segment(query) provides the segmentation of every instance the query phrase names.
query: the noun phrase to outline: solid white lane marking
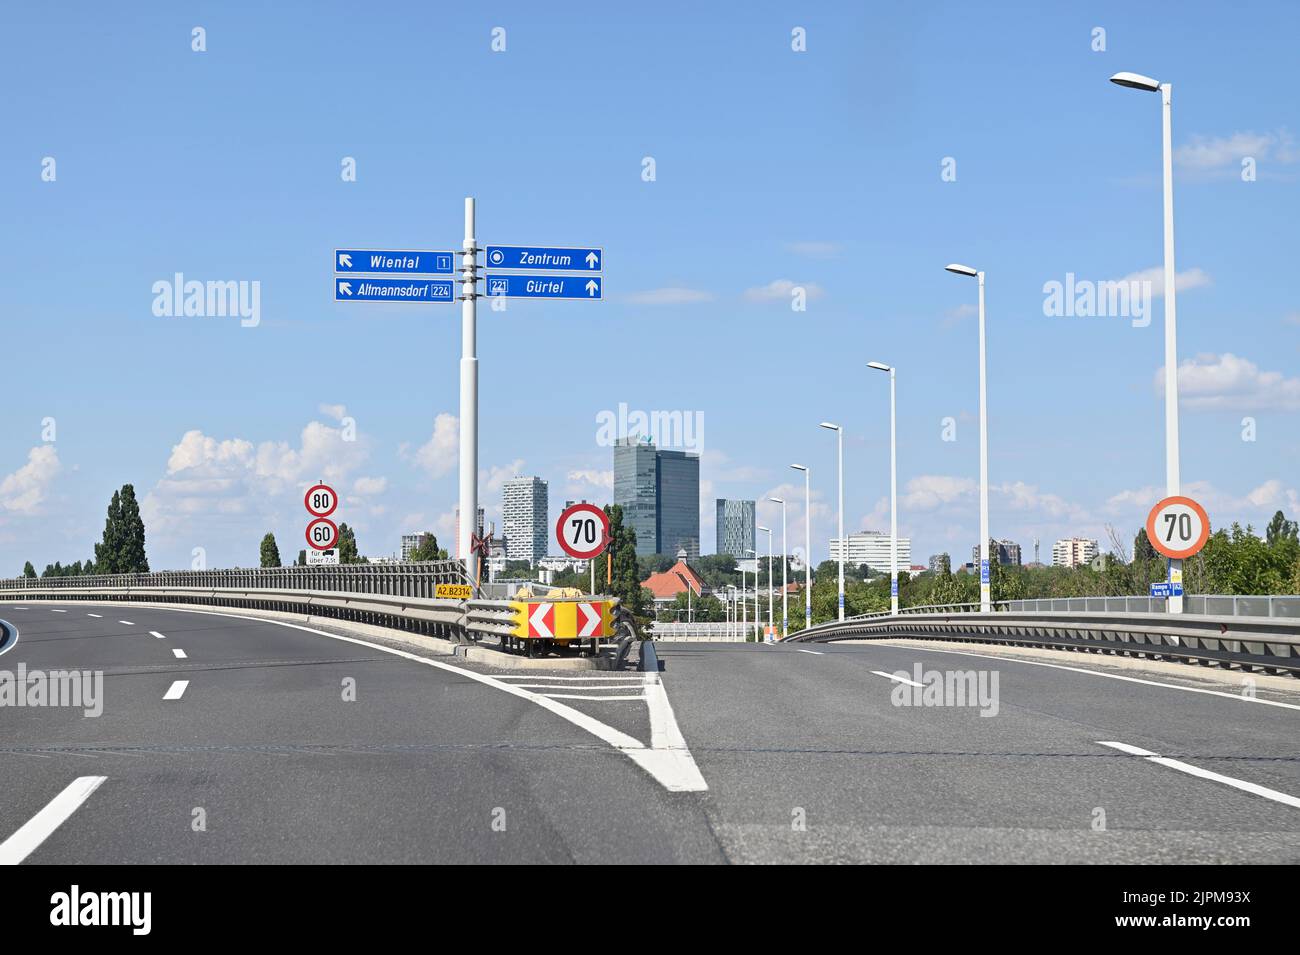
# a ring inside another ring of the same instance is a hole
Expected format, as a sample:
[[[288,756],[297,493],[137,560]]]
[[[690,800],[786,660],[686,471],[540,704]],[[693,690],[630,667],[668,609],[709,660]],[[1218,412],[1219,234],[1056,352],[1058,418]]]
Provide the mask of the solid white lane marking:
[[[883,671],[873,670],[872,673],[895,682],[900,682],[915,687],[923,687],[922,683],[917,682],[898,673],[888,673]]]
[[[177,648],[172,648],[172,652],[174,656],[178,659],[186,659],[187,657],[185,651],[181,649]]]
[[[102,619],[102,615],[91,613],[87,613],[87,616],[90,617],[95,618]]]
[[[646,672],[645,677],[645,694],[651,727],[651,749],[628,754],[657,778],[671,791],[706,791],[708,787],[693,758],[680,731],[658,672]]]
[[[1142,749],[1132,745],[1114,741],[1098,741],[1099,745],[1110,747],[1128,754],[1141,757],[1151,762],[1200,778],[1216,782],[1296,808],[1300,808],[1300,798],[1249,782],[1210,771]]]
[[[49,608],[51,612],[62,613],[66,613],[67,611],[63,609]]]
[[[570,681],[599,681],[603,680],[616,681],[625,681],[633,678],[626,675],[604,674],[596,674],[588,676],[567,676],[544,673],[533,672],[520,674],[500,674],[495,678],[503,680],[521,680],[540,679]]]
[[[651,704],[652,748],[648,750],[641,741],[572,707],[493,677],[402,650],[289,622],[251,616],[183,608],[167,608],[169,612],[178,612],[218,616],[286,627],[401,657],[417,663],[450,672],[530,701],[586,731],[624,753],[670,791],[702,791],[708,788],[682,739],[679,751],[658,749],[657,741],[672,737],[681,738],[665,694],[662,701],[673,731],[655,728],[665,720],[665,712]],[[682,753],[689,770],[680,768]],[[646,674],[647,678],[657,678],[659,674]],[[661,696],[664,688],[658,686]]]
[[[552,699],[572,699],[594,701],[636,701],[645,700],[646,696],[638,695],[604,696],[558,693],[547,693],[542,695]]]
[[[134,626],[133,622],[125,620],[119,620],[118,623],[129,626]]]
[[[578,686],[567,684],[529,683],[517,683],[511,685],[532,689],[580,690],[595,691],[599,690],[640,689],[643,685],[643,681],[637,680],[637,682],[613,684],[605,684],[589,686]]]
[[[1030,660],[1009,655],[1002,656],[966,651],[950,650],[937,648],[908,646],[893,648],[919,652],[944,653],[976,657],[1004,662],[1017,663],[1063,670],[1104,678],[1220,697],[1241,702],[1256,703],[1295,710],[1300,710],[1300,705],[1255,697],[1250,697],[1235,693],[1180,685],[1080,668],[1067,665]]]
[[[28,610],[28,608],[24,606],[16,606],[11,609],[17,610],[21,610],[24,611]]]
[[[0,845],[0,865],[18,865],[45,841],[105,780],[106,776],[84,776],[74,780],[48,804]]]
[[[795,647],[796,652],[799,652],[816,655],[824,655],[824,652],[814,651],[806,649]]]
[[[178,680],[173,683],[167,691],[163,698],[165,700],[176,700],[181,698],[189,683],[189,680]]]
[[[156,631],[150,631],[151,635],[157,638],[161,639],[165,638],[163,634]]]

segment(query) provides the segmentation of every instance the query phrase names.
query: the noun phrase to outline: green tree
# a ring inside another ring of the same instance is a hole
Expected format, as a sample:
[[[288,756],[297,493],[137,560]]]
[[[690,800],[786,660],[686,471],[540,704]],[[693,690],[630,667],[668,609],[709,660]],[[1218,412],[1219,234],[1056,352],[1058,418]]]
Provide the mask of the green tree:
[[[354,530],[345,523],[339,524],[338,544],[339,564],[349,564],[366,563],[365,559],[359,555]]]
[[[262,539],[260,547],[260,565],[262,568],[281,567],[281,559],[277,544],[273,534],[269,531]]]
[[[121,494],[115,490],[109,504],[101,543],[95,545],[95,563],[106,574],[120,573],[120,560],[119,555],[122,549]]]
[[[120,558],[121,566],[120,573],[149,573],[149,568],[145,546],[145,529],[133,485],[125,483],[121,490],[121,512],[122,532]]]
[[[420,537],[416,545],[410,552],[409,560],[416,562],[423,562],[447,559],[447,551],[440,550],[436,536],[431,532],[424,532]]]
[[[1134,541],[1133,558],[1135,562],[1159,559],[1159,556],[1150,541],[1145,528],[1143,528],[1138,531]]]
[[[26,561],[22,573],[23,578],[33,579],[37,577],[37,574],[31,562]]]
[[[1295,521],[1287,520],[1283,512],[1279,509],[1271,520],[1266,530],[1265,540],[1270,547],[1288,540],[1296,543],[1300,538],[1300,528]]]
[[[601,589],[604,581],[609,580],[608,588],[613,596],[619,597],[622,605],[640,619],[646,616],[646,592],[640,585],[640,569],[636,553],[636,533],[634,529],[623,524],[623,508],[617,504],[606,506],[604,510],[610,521],[610,542],[605,552],[596,559],[597,590]]]
[[[306,549],[300,549],[295,566],[306,566]]]

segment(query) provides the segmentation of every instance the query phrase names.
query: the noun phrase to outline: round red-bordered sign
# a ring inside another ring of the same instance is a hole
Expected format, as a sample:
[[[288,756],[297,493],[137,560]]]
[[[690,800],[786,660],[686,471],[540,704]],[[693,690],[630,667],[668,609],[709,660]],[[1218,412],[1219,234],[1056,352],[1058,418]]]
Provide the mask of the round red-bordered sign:
[[[603,509],[596,505],[587,503],[573,504],[561,514],[555,526],[556,538],[561,548],[569,555],[578,559],[591,559],[603,552],[608,544],[610,529],[609,520]]]
[[[1206,543],[1210,532],[1210,522],[1205,509],[1193,499],[1183,496],[1170,496],[1158,502],[1149,513],[1145,528],[1150,543],[1161,554],[1172,559],[1185,559],[1198,553]]]
[[[339,530],[332,520],[322,517],[318,517],[311,521],[306,528],[306,540],[313,549],[324,551],[333,549],[338,545],[339,535]],[[313,540],[313,529],[321,525],[328,527],[331,536],[325,541]]]
[[[329,516],[336,510],[338,503],[338,497],[333,488],[325,484],[321,483],[308,488],[304,496],[304,504],[309,513],[316,517],[321,518]],[[313,495],[321,495],[328,494],[329,506],[313,506]]]

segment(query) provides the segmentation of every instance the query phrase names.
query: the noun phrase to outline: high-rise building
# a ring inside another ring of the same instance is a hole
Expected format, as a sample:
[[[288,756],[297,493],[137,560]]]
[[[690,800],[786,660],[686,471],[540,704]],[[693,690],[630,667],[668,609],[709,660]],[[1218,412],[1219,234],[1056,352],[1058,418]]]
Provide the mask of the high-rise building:
[[[738,500],[716,499],[716,553],[732,555],[739,560],[749,559],[748,551],[755,550],[756,526],[756,502],[751,500]]]
[[[455,531],[456,553],[457,559],[462,559],[464,555],[460,554],[460,515],[459,506],[455,506]],[[485,523],[485,514],[483,506],[477,508],[476,534],[479,538],[483,538]]]
[[[512,478],[503,483],[503,532],[506,542],[506,556],[512,560],[526,560],[531,563],[546,556],[550,531],[548,523],[548,484],[538,476]]]
[[[1058,540],[1053,547],[1052,560],[1053,566],[1076,567],[1088,564],[1098,556],[1099,551],[1097,539],[1071,538]]]
[[[991,562],[996,562],[1002,565],[1011,565],[1018,566],[1022,563],[1020,545],[1013,541],[1005,539],[999,540],[989,539],[989,556]],[[972,549],[972,563],[978,566],[980,561],[979,546],[975,545]]]
[[[846,566],[856,568],[864,563],[873,570],[885,573],[890,573],[891,539],[889,534],[878,531],[864,531],[848,535],[845,559]],[[911,538],[899,536],[897,546],[897,572],[909,572],[911,567]],[[840,538],[831,538],[828,559],[838,562],[840,555]]]
[[[411,552],[418,546],[421,534],[405,534],[401,535],[401,559],[405,561],[409,560]]]
[[[622,508],[624,525],[634,530],[637,538],[636,548],[637,554],[672,553],[684,548],[689,557],[699,557],[699,455],[678,451],[657,451],[653,444],[643,443],[634,438],[624,438],[616,442],[614,448],[614,503]]]

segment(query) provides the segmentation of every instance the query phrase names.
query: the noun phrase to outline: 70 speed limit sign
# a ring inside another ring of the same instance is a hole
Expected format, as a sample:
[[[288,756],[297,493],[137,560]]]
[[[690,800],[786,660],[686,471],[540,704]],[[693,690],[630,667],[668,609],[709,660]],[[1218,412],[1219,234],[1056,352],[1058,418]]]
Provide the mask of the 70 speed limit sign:
[[[1150,512],[1146,524],[1147,535],[1153,547],[1161,554],[1172,559],[1184,559],[1192,556],[1201,550],[1209,536],[1210,524],[1206,511],[1199,503],[1190,498],[1182,496],[1170,496],[1157,503]]]
[[[594,504],[580,503],[569,507],[560,516],[556,525],[556,538],[562,549],[571,556],[578,559],[592,559],[604,551],[609,537],[609,520],[602,508]]]

